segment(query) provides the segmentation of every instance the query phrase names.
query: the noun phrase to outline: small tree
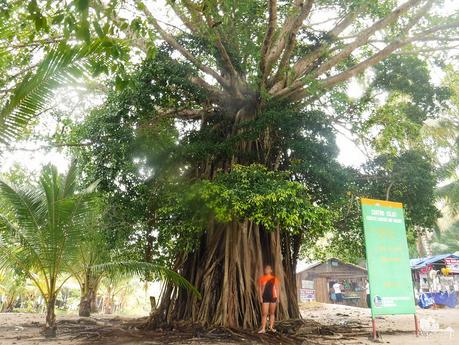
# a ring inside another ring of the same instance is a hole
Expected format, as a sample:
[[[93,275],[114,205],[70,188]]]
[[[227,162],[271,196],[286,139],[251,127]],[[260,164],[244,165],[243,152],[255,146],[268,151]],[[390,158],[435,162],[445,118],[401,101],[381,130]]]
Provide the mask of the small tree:
[[[0,312],[12,312],[16,301],[17,297],[25,293],[26,289],[26,283],[24,278],[18,275],[14,272],[10,270],[4,270],[0,272]]]
[[[56,166],[48,165],[42,171],[38,185],[16,186],[4,181],[0,181],[0,194],[5,201],[0,210],[0,268],[8,267],[20,270],[27,275],[39,290],[46,303],[46,322],[44,332],[45,336],[51,337],[56,335],[55,303],[58,292],[70,276],[69,271],[78,254],[82,236],[81,227],[86,216],[90,209],[91,187],[76,194],[76,171],[73,164],[66,175],[59,175]]]
[[[56,334],[55,304],[58,293],[66,281],[73,275],[79,280],[82,291],[82,300],[90,302],[89,289],[91,279],[98,279],[103,273],[125,275],[145,275],[164,280],[192,291],[199,297],[198,292],[189,282],[173,271],[155,264],[135,261],[108,262],[108,255],[97,253],[97,247],[101,248],[105,246],[102,238],[97,236],[97,229],[89,225],[94,219],[94,213],[97,209],[92,186],[77,192],[77,177],[75,165],[71,165],[66,176],[59,175],[56,166],[48,165],[43,169],[37,186],[17,186],[0,180],[0,197],[4,201],[0,209],[0,268],[10,268],[19,270],[29,277],[40,292],[46,303],[46,320],[44,335],[53,338]]]
[[[185,279],[175,272],[157,263],[131,260],[120,260],[114,254],[112,250],[118,247],[112,248],[108,245],[104,232],[105,223],[102,216],[105,206],[100,198],[94,198],[91,209],[86,216],[82,230],[81,242],[78,247],[78,253],[75,262],[69,269],[74,278],[78,281],[80,288],[80,295],[79,316],[89,317],[92,312],[96,311],[96,303],[97,292],[103,279],[112,283],[121,279],[131,278],[133,276],[137,276],[151,280],[161,280],[166,281],[192,292],[198,297],[200,297],[199,291]]]
[[[96,202],[91,212],[85,222],[83,238],[83,244],[79,250],[77,259],[75,264],[72,268],[72,274],[77,281],[80,287],[80,295],[79,316],[89,317],[91,313],[97,311],[95,300],[101,279],[103,278],[104,272],[94,270],[93,267],[96,265],[108,262],[110,259],[110,251],[101,230],[102,225],[101,216],[103,212],[103,206],[100,202]]]

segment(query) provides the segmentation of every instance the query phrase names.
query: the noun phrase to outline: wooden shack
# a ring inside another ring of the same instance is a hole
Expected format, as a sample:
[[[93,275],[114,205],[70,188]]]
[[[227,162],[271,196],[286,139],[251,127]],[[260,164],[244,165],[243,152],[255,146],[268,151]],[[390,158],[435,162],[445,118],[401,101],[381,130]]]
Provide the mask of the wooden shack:
[[[340,282],[344,288],[342,292],[343,294],[343,304],[353,306],[366,307],[366,293],[365,286],[368,275],[366,269],[362,267],[353,264],[345,263],[337,259],[329,259],[329,260],[312,264],[302,271],[297,274],[297,284],[298,298],[300,302],[315,301],[325,303],[334,303],[331,297],[332,287],[335,282]]]

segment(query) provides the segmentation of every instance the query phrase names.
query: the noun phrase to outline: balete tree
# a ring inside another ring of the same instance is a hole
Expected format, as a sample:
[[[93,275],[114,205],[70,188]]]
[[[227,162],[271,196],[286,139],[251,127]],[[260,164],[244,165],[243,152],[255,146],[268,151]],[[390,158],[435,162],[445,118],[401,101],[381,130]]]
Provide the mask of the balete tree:
[[[166,289],[158,314],[159,320],[190,319],[209,325],[236,327],[256,327],[259,309],[254,283],[264,263],[271,263],[283,286],[279,311],[280,318],[299,317],[294,274],[302,239],[311,238],[331,225],[334,214],[326,205],[327,188],[341,190],[330,182],[339,179],[332,125],[340,118],[331,118],[325,110],[328,95],[345,90],[345,82],[402,49],[406,52],[422,49],[416,43],[426,44],[456,29],[458,22],[451,18],[441,23],[435,13],[435,1],[407,1],[397,5],[390,1],[355,1],[343,3],[335,1],[295,1],[291,2],[263,1],[172,1],[168,3],[178,22],[168,26],[156,19],[149,5],[138,3],[136,8],[144,26],[153,28],[164,42],[146,61],[120,94],[109,98],[107,105],[90,117],[90,131],[83,138],[92,141],[90,166],[99,166],[100,179],[108,171],[126,187],[133,186],[132,172],[101,164],[108,156],[107,145],[124,148],[116,153],[118,162],[134,160],[134,155],[143,156],[154,166],[159,160],[148,151],[166,151],[164,157],[178,173],[179,184],[187,191],[181,190],[181,204],[171,196],[175,204],[153,208],[151,227],[159,230],[159,236],[176,239],[174,267],[199,289],[203,297],[202,301],[171,286]],[[165,150],[160,141],[150,139],[163,131],[175,136],[178,143]],[[185,231],[185,219],[202,220],[193,224],[198,231]],[[147,186],[160,176],[161,168],[145,177]],[[177,121],[183,123],[181,136],[173,129]],[[326,9],[334,13],[327,21],[322,17]],[[189,244],[180,247],[181,240]]]
[[[169,23],[154,16],[158,5],[140,1],[124,1],[133,18],[120,20],[115,0],[105,5],[99,2],[74,1],[81,8],[84,39],[90,43],[93,36],[104,41],[116,32],[145,54],[146,59],[130,80],[117,77],[114,83],[121,92],[109,96],[106,106],[92,113],[81,138],[91,151],[82,154],[92,174],[107,182],[106,191],[113,195],[110,185],[122,190],[148,194],[148,190],[137,190],[138,182],[149,188],[159,179],[168,185],[167,191],[156,189],[145,206],[150,239],[156,236],[169,251],[172,265],[202,293],[202,299],[170,285],[166,287],[158,313],[152,320],[190,319],[208,325],[251,328],[256,326],[259,312],[255,283],[264,263],[271,263],[282,284],[279,309],[280,318],[299,317],[295,281],[296,264],[303,238],[311,239],[331,227],[336,216],[333,206],[334,196],[345,192],[338,182],[343,173],[336,161],[337,148],[334,142],[333,126],[348,119],[343,112],[331,115],[327,110],[346,93],[349,80],[397,53],[411,54],[430,49],[434,52],[437,42],[447,42],[459,25],[457,14],[443,18],[437,9],[444,2],[431,0],[381,1],[295,0],[291,1],[263,0],[201,0],[165,1],[175,18]],[[15,104],[26,104],[18,111],[3,111],[5,118],[11,113],[25,123],[30,116],[27,98],[15,91]],[[92,20],[106,24],[107,30],[97,25],[85,25]],[[134,170],[145,166],[139,182]],[[91,48],[76,56],[91,57]],[[123,159],[137,164],[122,164]],[[160,160],[167,163],[158,168]],[[118,149],[109,153],[109,147]],[[115,154],[117,161],[109,160]],[[164,153],[156,156],[152,151]]]

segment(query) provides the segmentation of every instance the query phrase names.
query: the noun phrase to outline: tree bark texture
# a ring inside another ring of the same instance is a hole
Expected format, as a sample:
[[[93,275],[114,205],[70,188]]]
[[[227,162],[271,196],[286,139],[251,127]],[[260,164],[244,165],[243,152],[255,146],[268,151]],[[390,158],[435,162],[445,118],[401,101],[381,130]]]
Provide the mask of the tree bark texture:
[[[280,279],[281,291],[277,314],[277,319],[300,318],[297,299],[294,267],[290,258],[285,257],[282,248],[282,238],[280,229],[268,233],[260,226],[248,220],[243,222],[233,222],[229,224],[210,224],[207,233],[203,235],[199,248],[185,257],[180,273],[199,289],[202,295],[201,301],[186,291],[169,286],[166,289],[156,317],[166,321],[179,320],[188,320],[208,326],[220,326],[232,328],[256,328],[259,323],[261,313],[257,285],[257,280],[262,274],[264,265],[268,264],[272,265],[275,275]]]
[[[99,309],[98,310],[97,297],[97,288],[96,288],[93,293],[91,297],[90,304],[90,310],[92,314],[94,313],[98,313]]]
[[[97,289],[99,284],[100,276],[94,276],[91,272],[87,272],[85,276],[84,281],[81,287],[80,293],[79,316],[84,317],[89,317],[93,312],[97,312],[97,303],[96,305]]]
[[[254,60],[258,62],[258,82],[257,87],[247,80],[247,74],[235,67],[245,63],[246,57],[228,54],[229,47],[223,35],[237,35],[233,28],[222,24],[217,28],[214,24],[223,16],[230,16],[215,4],[212,11],[201,11],[190,2],[169,2],[170,6],[190,34],[206,37],[213,47],[216,68],[202,62],[170,31],[164,26],[145,5],[142,9],[147,20],[166,43],[205,76],[193,75],[189,81],[206,92],[208,96],[201,109],[167,112],[172,116],[194,119],[201,118],[204,123],[213,112],[208,110],[209,104],[216,105],[215,112],[233,120],[233,128],[226,132],[221,123],[222,141],[241,133],[239,123],[255,118],[268,94],[270,102],[293,104],[300,101],[312,102],[336,85],[346,81],[378,63],[397,51],[421,39],[458,26],[458,21],[418,29],[417,24],[425,17],[434,1],[429,0],[407,0],[395,3],[385,15],[372,21],[366,19],[364,28],[359,24],[368,11],[368,4],[364,1],[340,14],[330,29],[317,28],[319,40],[308,46],[304,53],[295,52],[296,43],[301,39],[300,33],[313,28],[304,24],[311,14],[321,8],[319,2],[304,0],[284,2],[285,17],[279,9],[282,3],[274,0],[267,2],[267,19],[264,39]],[[256,283],[264,264],[270,263],[281,282],[280,304],[277,312],[279,318],[299,317],[295,278],[295,271],[302,235],[292,235],[279,228],[271,233],[247,219],[229,224],[217,224],[211,221],[202,236],[198,248],[177,258],[176,269],[199,289],[203,297],[201,301],[187,292],[168,285],[165,289],[161,303],[152,321],[192,320],[206,325],[253,328],[258,324],[260,311]],[[276,128],[267,128],[259,138],[240,142],[232,157],[215,158],[216,154],[194,167],[196,179],[212,179],[218,171],[230,171],[235,164],[262,164],[271,170],[282,170],[281,161],[288,155],[273,144]],[[345,68],[337,68],[356,52],[369,48],[381,32],[387,43],[356,64]],[[399,30],[398,35],[392,35],[395,23]],[[353,34],[347,37],[346,30]],[[290,166],[287,161],[284,171]]]
[[[45,327],[43,333],[46,337],[55,337],[56,335],[56,329],[57,329],[56,325],[55,308],[56,296],[52,295],[54,296],[50,296],[47,302],[46,316],[46,320]]]
[[[252,329],[258,327],[261,315],[261,307],[258,294],[257,280],[263,273],[263,267],[268,264],[272,266],[275,274],[280,281],[281,290],[277,312],[277,319],[300,318],[297,298],[295,269],[302,237],[290,235],[279,227],[270,232],[248,219],[222,224],[210,219],[206,231],[202,234],[199,245],[196,249],[177,258],[176,269],[199,290],[202,296],[201,301],[187,291],[168,285],[163,292],[162,299],[157,311],[151,318],[151,325],[163,322],[170,322],[176,320],[189,320],[210,327],[219,326],[233,328],[243,328]],[[256,163],[265,165],[270,169],[277,169],[279,152],[271,147],[271,131],[268,127],[256,140],[243,140],[239,142],[234,155],[220,160],[210,160],[201,164],[195,174],[201,178],[213,179],[217,171],[230,171],[234,164],[249,164]],[[253,100],[235,112],[233,125],[222,136],[224,140],[241,133],[241,123],[255,119],[261,106]]]
[[[94,290],[90,288],[85,292],[82,291],[81,293],[79,309],[79,316],[84,317],[88,317],[90,316],[92,311],[91,308],[92,303],[94,299],[95,294]]]

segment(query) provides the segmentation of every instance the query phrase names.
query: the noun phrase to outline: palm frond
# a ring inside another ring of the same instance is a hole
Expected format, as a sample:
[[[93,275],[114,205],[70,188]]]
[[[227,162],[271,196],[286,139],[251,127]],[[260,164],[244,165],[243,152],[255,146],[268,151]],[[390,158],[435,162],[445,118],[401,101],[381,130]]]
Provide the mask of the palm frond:
[[[8,208],[13,213],[17,223],[20,224],[21,228],[31,234],[39,232],[44,219],[46,210],[43,209],[42,200],[42,195],[41,191],[35,188],[25,188],[16,186],[5,181],[0,180],[0,195],[3,199],[5,203],[4,207]]]
[[[158,280],[164,280],[190,291],[199,298],[201,298],[200,292],[186,279],[176,272],[160,265],[146,262],[134,261],[123,261],[119,262],[113,262],[95,265],[91,268],[96,271],[106,272],[110,274],[126,276],[132,275],[143,276],[147,273]]]
[[[56,287],[54,283],[68,268],[75,264],[82,241],[85,222],[91,210],[91,194],[83,192],[77,193],[74,187],[76,174],[71,168],[66,176],[61,176],[55,167],[47,166],[43,170],[37,185],[16,186],[0,180],[0,195],[2,202],[0,213],[0,267],[18,268],[35,280],[31,272],[38,272],[44,279],[46,287],[42,292],[45,296],[56,293]],[[35,285],[40,283],[34,280]]]
[[[459,221],[456,221],[449,226],[445,231],[435,235],[431,246],[434,253],[435,254],[454,253],[459,251]]]
[[[100,41],[95,41],[94,43],[80,47],[70,47],[62,44],[51,50],[39,64],[34,72],[27,73],[23,80],[15,87],[9,99],[0,111],[0,143],[6,143],[14,139],[27,124],[38,114],[45,109],[52,99],[54,92],[58,87],[69,84],[74,82],[84,74],[87,69],[85,65],[85,59],[99,49],[100,45]]]
[[[70,195],[74,195],[77,185],[77,166],[75,161],[73,160],[70,165],[68,171],[66,175],[62,180],[61,193],[61,197],[65,197]]]
[[[457,180],[449,183],[437,189],[437,196],[440,198],[445,200],[448,206],[452,211],[453,214],[458,214],[459,212],[459,180]]]
[[[14,267],[20,267],[23,271],[33,267],[45,274],[47,273],[43,271],[43,263],[41,257],[41,248],[39,243],[37,243],[37,237],[30,233],[25,232],[22,228],[15,225],[8,220],[5,216],[0,214],[0,269],[7,266]],[[17,255],[19,253],[22,255]]]

